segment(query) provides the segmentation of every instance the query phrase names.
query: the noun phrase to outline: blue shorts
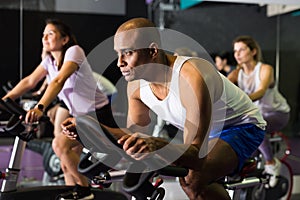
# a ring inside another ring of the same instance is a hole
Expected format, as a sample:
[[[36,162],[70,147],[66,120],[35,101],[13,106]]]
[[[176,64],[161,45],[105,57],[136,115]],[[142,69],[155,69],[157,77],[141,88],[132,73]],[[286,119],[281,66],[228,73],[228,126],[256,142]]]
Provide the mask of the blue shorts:
[[[235,126],[232,127],[224,128],[220,134],[218,134],[219,138],[223,140],[229,144],[237,154],[239,161],[238,167],[235,172],[240,171],[243,166],[246,159],[250,158],[255,151],[256,151],[263,140],[265,135],[265,131],[255,125],[251,124],[244,124]],[[212,137],[216,139],[217,136]]]

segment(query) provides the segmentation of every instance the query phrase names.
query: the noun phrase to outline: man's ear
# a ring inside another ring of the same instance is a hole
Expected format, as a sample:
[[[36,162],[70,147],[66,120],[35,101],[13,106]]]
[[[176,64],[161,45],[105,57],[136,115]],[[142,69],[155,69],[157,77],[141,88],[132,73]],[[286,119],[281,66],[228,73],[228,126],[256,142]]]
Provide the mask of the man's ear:
[[[158,45],[156,43],[152,43],[149,45],[150,53],[151,57],[156,57],[158,54]]]

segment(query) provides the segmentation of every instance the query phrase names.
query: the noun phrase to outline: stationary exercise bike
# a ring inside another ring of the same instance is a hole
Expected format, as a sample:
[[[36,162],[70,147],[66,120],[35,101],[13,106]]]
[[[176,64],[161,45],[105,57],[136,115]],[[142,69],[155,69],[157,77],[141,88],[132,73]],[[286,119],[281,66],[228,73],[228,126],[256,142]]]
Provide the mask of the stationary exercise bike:
[[[20,182],[20,185],[24,185],[28,186],[29,184],[36,185],[49,185],[47,184],[55,185],[59,184],[60,185],[64,184],[64,180],[63,173],[60,166],[60,161],[54,152],[51,145],[53,137],[53,131],[54,127],[52,123],[46,118],[46,120],[42,120],[38,123],[32,124],[32,128],[36,129],[32,133],[24,134],[22,135],[22,139],[27,141],[26,144],[26,149],[35,154],[39,154],[36,161],[34,159],[34,163],[42,162],[44,170],[43,174],[40,174],[42,179],[38,178],[26,178],[24,182]],[[23,99],[19,101],[14,106],[20,107],[27,111],[27,110],[31,109],[36,105],[37,101],[33,99]],[[5,109],[0,111],[1,119],[1,127],[6,127],[12,125],[7,123],[12,123],[12,114],[8,112]],[[13,132],[9,129],[11,131],[6,131],[2,129],[1,136],[7,136],[11,138],[11,136],[17,136],[12,134]],[[2,109],[5,105],[2,101]],[[15,122],[17,123],[17,119]]]
[[[11,116],[3,131],[16,137],[15,139],[11,156],[8,167],[5,172],[0,172],[0,178],[3,179],[0,195],[0,200],[16,200],[31,199],[48,200],[52,200],[56,198],[59,194],[66,192],[74,188],[70,186],[60,185],[43,186],[31,187],[26,187],[22,188],[18,187],[18,178],[21,168],[21,162],[24,151],[26,147],[27,142],[33,139],[36,132],[38,123],[29,124],[25,124],[23,121],[27,112],[15,102],[10,99],[2,100],[0,100],[1,107],[5,109]],[[97,198],[102,199],[115,199],[126,200],[122,194],[116,192],[110,191],[102,191],[98,190],[93,192]],[[40,121],[47,120],[49,119],[46,117],[42,117]]]
[[[89,151],[89,152],[80,162],[78,168],[80,172],[88,177],[94,183],[102,186],[103,187],[110,187],[111,183],[117,179],[121,180],[123,192],[130,195],[137,200],[160,200],[164,199],[165,193],[165,189],[159,185],[161,185],[165,176],[174,177],[185,177],[188,173],[188,169],[169,165],[155,154],[150,158],[145,159],[142,161],[136,161],[125,153],[121,145],[117,143],[117,139],[104,128],[100,126],[95,113],[76,117],[76,127],[80,140]],[[117,164],[125,160],[127,160],[125,168],[116,169]],[[98,153],[102,153],[102,156],[94,156]]]
[[[270,141],[273,147],[274,155],[281,155],[279,158],[282,165],[277,185],[273,188],[268,185],[270,175],[263,173],[264,169],[264,161],[261,153],[257,154],[252,158],[246,161],[242,170],[237,174],[225,177],[221,182],[231,195],[233,200],[290,200],[293,186],[293,175],[292,170],[289,164],[285,161],[286,157],[290,154],[290,149],[286,142],[287,142],[286,138],[280,133],[277,132],[271,135]],[[284,149],[280,149],[283,145]]]
[[[187,175],[188,169],[168,165],[158,158],[142,161],[136,161],[127,155],[123,150],[121,145],[117,143],[117,139],[104,128],[99,125],[97,118],[94,114],[80,116],[76,118],[77,130],[80,139],[89,152],[81,161],[78,168],[80,172],[89,177],[92,182],[103,187],[109,187],[113,181],[118,180],[122,182],[122,190],[138,200],[150,199],[153,200],[160,200],[164,199],[165,193],[165,189],[161,187],[162,179],[157,179],[155,183],[153,181],[154,178],[160,176],[183,177]],[[220,182],[231,194],[233,200],[290,200],[292,188],[293,184],[291,167],[282,159],[282,168],[278,183],[274,188],[267,187],[270,175],[263,173],[263,168],[264,162],[260,153],[252,159],[246,160],[243,170],[237,174],[225,176]],[[129,162],[125,170],[116,169],[115,166],[124,159]],[[143,172],[134,173],[136,169],[140,170],[143,169]],[[102,156],[97,156],[97,153],[102,153]],[[276,141],[279,138],[272,138]]]

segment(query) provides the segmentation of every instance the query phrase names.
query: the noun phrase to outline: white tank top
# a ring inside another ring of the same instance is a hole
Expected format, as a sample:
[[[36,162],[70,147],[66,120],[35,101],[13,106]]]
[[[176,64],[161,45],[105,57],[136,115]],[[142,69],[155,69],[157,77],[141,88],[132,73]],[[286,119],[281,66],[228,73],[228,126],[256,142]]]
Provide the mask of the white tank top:
[[[278,90],[276,83],[273,88],[268,88],[265,94],[261,99],[254,101],[254,105],[255,103],[260,109],[263,113],[266,112],[275,112],[277,111],[287,113],[290,111],[290,107],[287,102],[285,98],[282,96]],[[256,91],[259,86],[261,82],[260,78],[261,62],[258,62],[253,71],[249,75],[245,74],[243,70],[240,70],[238,76],[238,86],[249,95],[250,94]]]
[[[199,69],[204,76],[203,77],[208,87],[213,104],[212,105],[212,120],[210,135],[213,135],[219,132],[225,127],[249,123],[252,123],[263,129],[265,129],[266,124],[259,112],[258,108],[254,105],[250,99],[245,93],[232,83],[225,77],[216,71],[212,64],[211,65]],[[197,63],[198,61],[203,63],[203,59],[178,56],[174,64],[169,92],[166,98],[160,101],[153,93],[148,82],[144,80],[140,80],[140,95],[141,101],[147,105],[155,113],[161,118],[177,127],[181,130],[183,130],[186,116],[186,111],[182,104],[180,99],[179,82],[179,73],[182,67],[183,63],[190,59],[189,61]],[[198,64],[194,66],[200,66]]]

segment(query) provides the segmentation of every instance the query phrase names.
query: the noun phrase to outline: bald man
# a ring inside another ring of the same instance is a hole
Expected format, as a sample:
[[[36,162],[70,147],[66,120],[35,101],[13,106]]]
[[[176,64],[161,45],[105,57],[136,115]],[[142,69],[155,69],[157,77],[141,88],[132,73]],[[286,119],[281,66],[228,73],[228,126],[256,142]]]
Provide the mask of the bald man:
[[[257,108],[246,94],[218,72],[211,63],[201,58],[176,56],[167,53],[161,49],[160,33],[152,22],[144,18],[135,18],[125,22],[119,27],[114,37],[114,48],[118,55],[118,60],[117,64],[128,84],[127,92],[128,100],[128,129],[107,129],[118,138],[118,143],[123,145],[123,150],[134,159],[143,160],[155,154],[167,163],[189,168],[189,174],[185,177],[180,179],[180,185],[190,199],[196,200],[201,199],[231,199],[226,191],[216,180],[226,175],[239,171],[243,165],[244,161],[252,155],[264,138],[266,124]],[[150,136],[152,131],[147,129],[151,122],[150,109],[164,120],[182,130],[183,143],[181,144],[167,141],[163,139]],[[75,124],[68,121],[64,127],[65,133],[72,138]]]
[[[221,177],[240,170],[245,160],[257,149],[264,137],[266,123],[257,109],[246,94],[217,72],[212,64],[204,59],[178,56],[165,53],[161,48],[160,34],[152,22],[144,18],[134,18],[122,24],[118,29],[114,38],[114,48],[118,55],[118,65],[124,77],[128,82],[128,128],[134,133],[125,135],[117,141],[123,145],[124,151],[134,159],[143,160],[149,153],[154,152],[170,162],[177,165],[190,168],[188,176],[180,179],[180,184],[190,199],[231,199],[224,188],[215,181]],[[173,144],[159,138],[151,137],[141,137],[140,130],[144,130],[151,121],[149,113],[150,109],[164,120],[183,130],[183,144]]]

